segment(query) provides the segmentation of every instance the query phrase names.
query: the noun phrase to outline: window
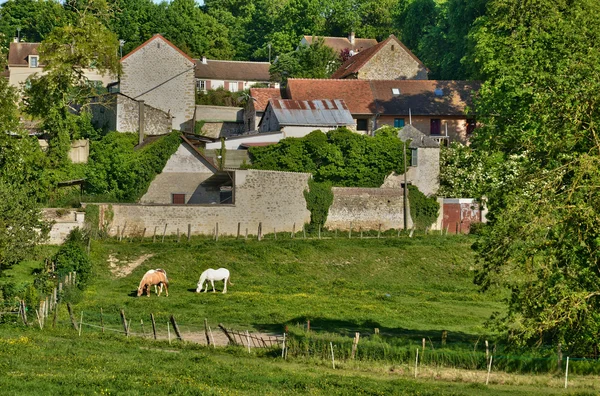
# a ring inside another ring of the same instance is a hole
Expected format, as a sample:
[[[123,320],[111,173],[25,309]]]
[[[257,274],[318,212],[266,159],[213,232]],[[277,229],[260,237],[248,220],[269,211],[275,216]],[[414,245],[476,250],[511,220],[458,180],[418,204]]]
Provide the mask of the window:
[[[232,92],[237,92],[238,90],[238,82],[229,82],[229,91]]]
[[[206,81],[204,80],[196,80],[196,87],[198,91],[205,91],[206,89]]]
[[[172,194],[172,204],[185,204],[185,194]]]
[[[38,56],[34,55],[30,55],[29,58],[29,67],[32,68],[37,68],[38,66],[38,60],[39,60]]]
[[[415,166],[415,168],[418,164],[418,149],[416,148],[412,148],[411,151],[411,161],[410,166]]]
[[[430,122],[430,135],[440,135],[441,120],[439,119],[431,119]]]
[[[224,186],[220,187],[220,203],[223,204],[232,204],[233,202],[233,191],[231,186]]]
[[[394,121],[394,127],[397,128],[401,128],[405,126],[405,122],[404,118],[395,118]]]
[[[357,130],[360,131],[367,131],[368,129],[368,120],[366,119],[357,119]]]
[[[392,88],[392,94],[395,95],[400,95],[400,89],[398,88]]]

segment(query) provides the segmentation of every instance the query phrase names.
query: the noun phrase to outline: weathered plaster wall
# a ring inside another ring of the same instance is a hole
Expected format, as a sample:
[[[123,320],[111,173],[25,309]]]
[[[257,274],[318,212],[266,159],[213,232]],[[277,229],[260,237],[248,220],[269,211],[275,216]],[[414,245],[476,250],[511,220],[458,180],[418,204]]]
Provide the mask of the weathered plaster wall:
[[[374,55],[360,70],[358,74],[358,79],[371,80],[401,80],[408,79],[427,80],[427,70],[422,66],[412,57],[394,40],[389,40],[387,44]]]
[[[165,112],[173,116],[172,129],[188,131],[192,130],[192,123],[195,107],[195,86],[194,63],[188,59],[161,38],[157,37],[122,60],[123,73],[121,77],[120,92],[136,100],[143,100],[149,105]]]
[[[424,194],[428,196],[436,194],[439,187],[439,158],[440,148],[424,148],[422,147],[417,149],[417,166],[407,166],[407,182],[416,186]],[[395,172],[385,178],[382,188],[390,188],[401,189],[404,181],[404,174],[397,174]]]
[[[45,220],[53,221],[54,223],[50,231],[48,244],[62,244],[66,239],[66,238],[71,231],[76,228],[84,228],[85,213],[74,210],[57,209],[47,208],[42,210],[42,215]]]
[[[353,230],[358,230],[360,226],[364,230],[377,230],[380,223],[382,230],[403,228],[404,220],[403,191],[399,189],[387,188],[349,188],[333,187],[334,200],[329,210],[325,227],[331,229],[348,230],[351,222]],[[407,223],[408,227],[412,228],[412,220],[410,216],[410,208],[407,201],[407,209],[408,216]]]
[[[218,222],[220,234],[236,235],[237,225],[240,221],[243,234],[247,227],[249,233],[256,234],[258,225],[262,221],[263,233],[272,233],[274,228],[278,231],[292,231],[295,223],[296,230],[300,230],[303,224],[310,221],[310,213],[306,208],[303,191],[308,188],[308,180],[311,174],[301,173],[252,170],[236,170],[234,180],[235,189],[234,194],[235,205],[200,205],[100,204],[100,223],[108,219],[107,212],[111,211],[114,216],[108,227],[110,235],[116,235],[118,227],[121,231],[126,223],[125,235],[141,235],[144,228],[152,231],[156,226],[161,230],[167,225],[166,234],[176,234],[178,229],[182,232],[186,232],[189,223],[193,234],[212,234],[216,223]]]
[[[244,126],[242,122],[205,122],[201,129],[202,135],[208,137],[215,138],[235,136],[240,134],[244,132]]]

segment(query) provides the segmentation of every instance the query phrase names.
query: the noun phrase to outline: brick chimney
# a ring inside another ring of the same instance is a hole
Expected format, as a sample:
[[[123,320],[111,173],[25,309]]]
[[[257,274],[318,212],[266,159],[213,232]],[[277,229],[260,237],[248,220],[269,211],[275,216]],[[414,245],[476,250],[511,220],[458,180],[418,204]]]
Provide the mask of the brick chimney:
[[[355,33],[353,32],[351,32],[348,37],[348,39],[353,46],[355,43]]]

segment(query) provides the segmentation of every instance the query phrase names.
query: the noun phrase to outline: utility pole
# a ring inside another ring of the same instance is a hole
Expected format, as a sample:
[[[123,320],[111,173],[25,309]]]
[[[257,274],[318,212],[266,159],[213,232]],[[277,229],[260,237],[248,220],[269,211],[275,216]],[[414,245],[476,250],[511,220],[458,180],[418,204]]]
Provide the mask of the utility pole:
[[[406,155],[406,141],[403,141],[403,159],[404,173],[403,196],[403,218],[404,230],[407,230],[407,177],[406,172],[407,174]]]

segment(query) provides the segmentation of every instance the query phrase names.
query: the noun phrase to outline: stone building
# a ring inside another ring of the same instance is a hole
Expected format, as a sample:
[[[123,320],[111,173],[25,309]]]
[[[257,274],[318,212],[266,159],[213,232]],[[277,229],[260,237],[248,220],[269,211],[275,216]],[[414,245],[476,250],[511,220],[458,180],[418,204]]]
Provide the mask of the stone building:
[[[138,102],[142,101],[153,108],[163,111],[172,117],[172,129],[186,131],[193,131],[193,122],[195,107],[195,61],[158,33],[121,59],[122,69],[122,74],[118,88],[120,93]]]
[[[347,50],[351,53],[356,54],[377,45],[377,40],[373,39],[356,38],[354,32],[352,32],[346,37],[325,37],[303,36],[299,44],[300,45],[309,46],[316,40],[323,39],[324,45],[333,49],[337,55],[340,55],[342,51]]]
[[[213,89],[222,88],[231,92],[237,92],[246,90],[257,84],[264,84],[276,88],[280,85],[270,81],[270,75],[269,71],[271,64],[267,62],[236,61],[222,60],[215,60],[204,58],[194,60],[196,63],[195,73],[197,91],[205,91]]]
[[[407,125],[398,132],[398,138],[404,142],[410,142],[407,148],[410,152],[411,156],[411,162],[407,164],[406,180],[408,184],[414,185],[424,194],[428,196],[436,194],[439,187],[440,161],[440,146],[438,142],[424,134],[412,125]],[[404,174],[391,173],[385,180],[381,188],[401,188],[404,182]]]
[[[244,117],[245,131],[252,131],[256,130],[261,119],[266,109],[269,99],[281,99],[281,93],[279,88],[250,88],[249,92],[250,96],[244,111]]]
[[[335,71],[331,77],[333,79],[389,80],[402,80],[407,79],[426,80],[428,77],[428,70],[418,58],[399,40],[392,34],[385,40],[375,45],[352,56]]]

